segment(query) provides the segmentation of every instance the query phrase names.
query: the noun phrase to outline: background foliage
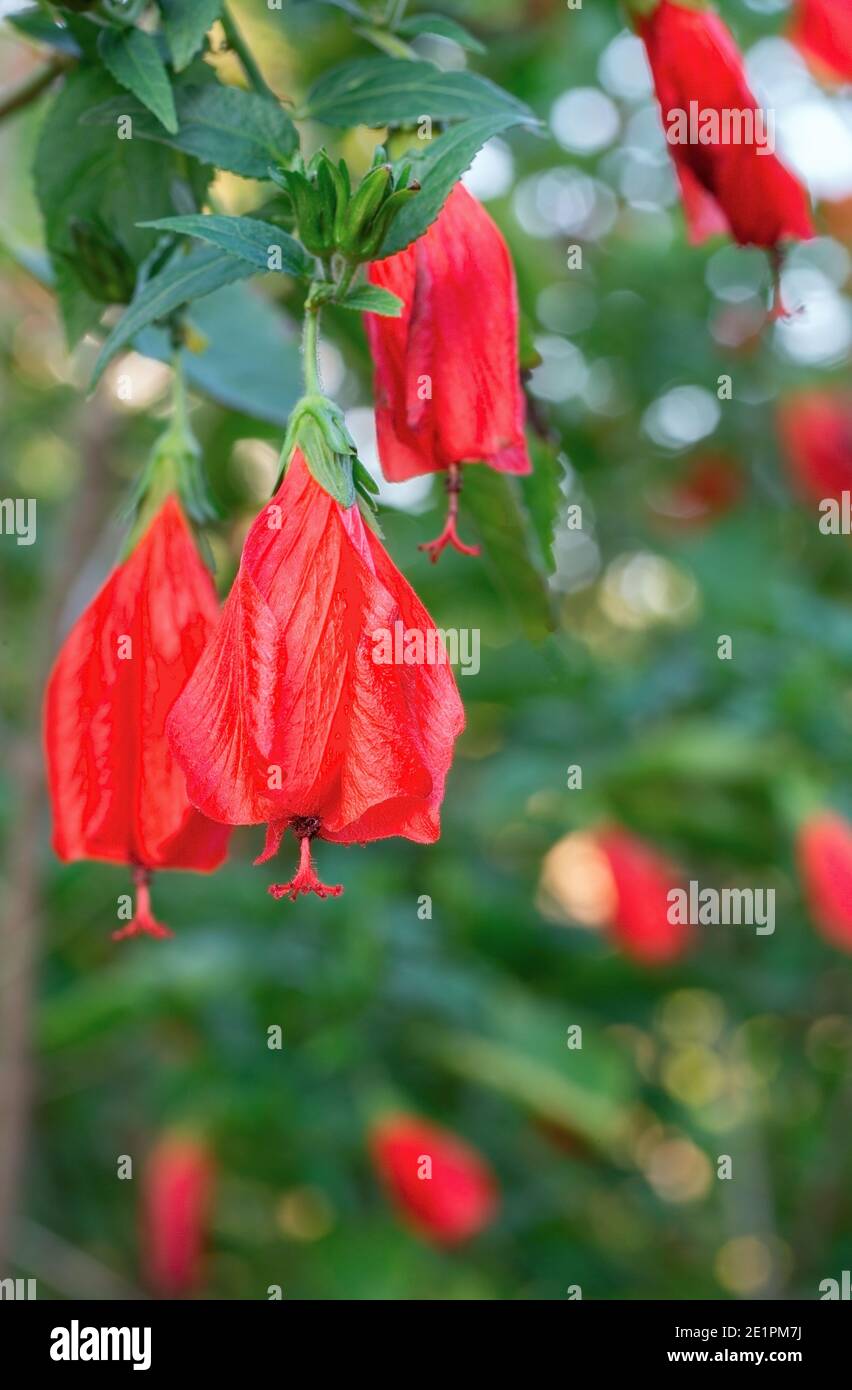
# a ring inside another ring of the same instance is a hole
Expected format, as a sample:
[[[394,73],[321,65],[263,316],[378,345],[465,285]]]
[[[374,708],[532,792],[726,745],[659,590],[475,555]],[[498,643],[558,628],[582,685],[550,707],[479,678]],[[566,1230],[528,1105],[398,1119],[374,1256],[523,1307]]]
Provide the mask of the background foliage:
[[[495,476],[472,477],[463,510],[491,543],[482,564],[449,553],[434,570],[415,547],[439,528],[444,495],[415,488],[381,515],[389,549],[441,626],[482,630],[482,671],[459,682],[467,713],[436,846],[322,847],[322,876],[347,885],[340,901],[277,904],[266,896],[267,871],[250,867],[260,832],[237,831],[229,864],[214,877],[160,874],[156,910],[177,939],[116,949],[109,939],[126,873],[103,865],[56,863],[39,783],[37,710],[46,661],[115,558],[121,530],[115,515],[160,428],[169,393],[165,335],[151,326],[85,401],[98,343],[90,335],[68,353],[42,250],[65,251],[69,215],[119,210],[137,256],[157,242],[134,223],[174,213],[174,179],[201,196],[212,172],[163,130],[102,157],[98,124],[76,125],[77,114],[116,97],[112,79],[95,75],[44,97],[0,127],[6,182],[0,198],[0,395],[4,412],[1,495],[38,498],[38,539],[30,548],[0,536],[3,747],[0,790],[6,900],[25,912],[37,956],[34,1112],[13,1251],[15,1273],[38,1276],[43,1296],[103,1298],[138,1289],[136,1183],[116,1180],[118,1154],[139,1158],[165,1127],[195,1126],[218,1156],[218,1187],[204,1297],[263,1298],[270,1283],[299,1298],[557,1299],[579,1283],[586,1298],[817,1297],[817,1284],[852,1262],[852,1036],[848,963],[817,939],[802,903],[790,853],[796,814],[821,798],[852,814],[852,565],[847,537],[826,538],[788,486],[774,419],[778,399],[795,385],[844,379],[851,335],[841,193],[819,208],[820,237],[789,260],[789,293],[807,304],[799,320],[759,332],[769,278],[764,257],[717,242],[689,248],[648,91],[625,58],[623,15],[609,2],[572,10],[549,0],[467,0],[452,11],[485,46],[466,60],[543,119],[543,129],[506,128],[473,173],[516,258],[525,325],[538,470],[515,521]],[[300,392],[296,281],[269,275],[220,288],[192,308],[191,322],[206,350],[190,358],[194,426],[223,519],[210,534],[224,593],[249,520],[269,492],[286,414]],[[564,883],[541,895],[541,862],[557,840],[613,817],[660,846],[703,883],[774,886],[779,906],[775,935],[707,927],[678,967],[649,973],[627,962],[602,934],[571,924]],[[363,1131],[376,1103],[389,1096],[467,1136],[495,1165],[504,1197],[499,1222],[469,1246],[448,1256],[417,1241],[392,1216],[370,1171]],[[335,63],[371,55],[347,6],[288,2],[280,13],[247,1],[233,8],[271,87],[301,111],[313,83]],[[334,308],[324,321],[325,378],[369,456],[370,368],[359,316]],[[671,490],[705,447],[733,456],[743,479],[738,505],[711,524],[685,520]],[[212,186],[220,209],[243,213],[273,196],[247,125]],[[613,133],[601,148],[564,148],[558,101],[606,88]],[[778,67],[784,7],[733,0],[722,6],[742,45]],[[325,143],[367,168],[377,132],[332,128],[310,118],[299,124],[309,149]],[[69,269],[58,277],[62,314],[74,337],[94,329],[102,311]],[[18,80],[34,59],[9,28],[0,51],[6,81]],[[226,83],[245,82],[217,27],[210,59]],[[459,67],[463,49],[418,38],[425,56]],[[733,1156],[736,1181],[716,1181],[716,1157]],[[563,524],[568,503],[583,505],[582,533]],[[565,1048],[566,1028],[583,1025],[583,1051]],[[733,636],[734,661],[716,659],[719,634]],[[570,763],[583,765],[583,791],[565,787]],[[719,374],[733,376],[733,400],[717,401]],[[269,1025],[282,1025],[284,1049],[267,1050]],[[565,268],[573,244],[583,245],[583,269]],[[258,139],[287,146],[288,123]],[[554,573],[544,581],[555,507]],[[119,372],[133,380],[132,400],[119,399]],[[417,919],[422,894],[432,897],[432,920]]]

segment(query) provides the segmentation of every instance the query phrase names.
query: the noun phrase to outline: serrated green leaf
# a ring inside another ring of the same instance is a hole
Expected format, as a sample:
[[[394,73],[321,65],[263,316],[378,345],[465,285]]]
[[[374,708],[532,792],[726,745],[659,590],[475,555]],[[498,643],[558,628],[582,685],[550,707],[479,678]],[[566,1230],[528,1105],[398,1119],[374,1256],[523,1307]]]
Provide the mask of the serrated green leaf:
[[[553,552],[553,538],[555,526],[565,502],[561,484],[565,471],[555,447],[540,440],[534,440],[531,449],[533,467],[532,472],[518,478],[524,501],[537,537],[547,572],[552,573],[555,567]]]
[[[98,52],[108,70],[118,83],[132,93],[158,120],[171,135],[177,133],[178,123],[174,99],[168,74],[155,39],[140,29],[130,27],[122,30],[103,30],[98,42]]]
[[[258,270],[269,271],[270,250],[279,250],[282,272],[296,277],[312,275],[315,265],[314,260],[295,239],[273,224],[249,217],[213,214],[207,215],[193,214],[188,216],[168,217],[144,224],[157,230],[172,231],[204,240],[235,256],[247,261]]]
[[[485,46],[465,28],[455,20],[443,15],[431,13],[426,13],[407,17],[397,26],[397,32],[407,38],[425,34],[435,35],[451,40],[466,50],[477,53],[486,52]]]
[[[453,127],[432,141],[421,156],[405,155],[412,166],[412,175],[420,182],[421,190],[397,215],[384,242],[378,260],[403,249],[425,232],[437,216],[454,185],[472,162],[479,149],[489,140],[518,123],[518,117],[510,110],[488,116],[473,118]]]
[[[354,310],[371,312],[382,316],[397,317],[401,315],[404,305],[403,300],[393,293],[378,286],[368,285],[359,285],[348,294],[340,303],[342,307]]]
[[[530,108],[484,77],[467,71],[441,71],[431,64],[380,57],[351,61],[331,70],[316,82],[308,95],[307,112],[311,118],[331,125],[346,126],[360,124],[375,126],[414,123],[426,112],[435,122],[513,112],[517,123],[535,123],[536,119]]]
[[[165,146],[134,140],[118,141],[114,127],[81,125],[81,117],[95,105],[116,99],[124,105],[135,100],[121,95],[115,81],[102,69],[84,65],[68,74],[45,118],[39,140],[34,169],[35,188],[45,227],[45,241],[50,254],[68,339],[71,345],[99,322],[104,306],[89,295],[74,269],[71,227],[74,219],[101,221],[127,249],[138,267],[156,244],[157,234],[137,225],[142,219],[173,213],[175,180],[181,175],[181,158]],[[202,198],[208,175],[200,166],[191,166],[192,191],[196,200]]]
[[[483,554],[495,581],[515,608],[527,635],[533,640],[541,640],[556,627],[552,603],[545,575],[537,559],[535,541],[521,503],[516,479],[483,465],[463,468],[462,510],[472,520],[482,544]]]
[[[246,177],[266,179],[271,164],[286,163],[298,145],[298,136],[292,121],[277,103],[265,97],[214,81],[197,84],[193,75],[193,82],[177,85],[174,92],[179,129],[172,135],[151,118],[141,103],[135,106],[111,101],[93,109],[86,116],[86,123],[112,125],[121,113],[132,116],[134,138],[165,143],[206,163]]]
[[[253,269],[250,263],[230,255],[216,248],[200,248],[168,266],[144,285],[104,342],[94,369],[91,386],[95,386],[110,360],[149,324],[165,317],[181,306],[252,273]]]
[[[182,71],[202,46],[206,33],[221,14],[224,0],[192,0],[191,4],[184,0],[159,0],[163,15],[163,28],[174,68],[178,72]]]

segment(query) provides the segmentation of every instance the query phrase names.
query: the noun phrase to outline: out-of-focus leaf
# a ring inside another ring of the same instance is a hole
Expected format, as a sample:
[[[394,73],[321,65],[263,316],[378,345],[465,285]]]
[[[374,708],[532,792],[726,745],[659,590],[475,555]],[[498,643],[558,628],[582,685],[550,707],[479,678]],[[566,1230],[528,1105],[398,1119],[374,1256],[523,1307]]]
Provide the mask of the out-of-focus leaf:
[[[177,132],[177,116],[169,77],[155,38],[134,26],[121,30],[103,30],[98,43],[98,51],[107,69],[118,82],[140,100],[172,136]]]
[[[204,240],[235,256],[247,261],[258,270],[265,271],[278,268],[269,264],[271,252],[278,251],[281,262],[280,270],[295,277],[312,275],[315,265],[314,260],[295,239],[274,225],[251,217],[210,214],[163,218],[147,224],[158,230],[172,231]]]
[[[457,21],[446,16],[432,13],[425,13],[405,17],[397,27],[397,32],[408,38],[424,34],[435,35],[452,41],[471,52],[482,53],[486,51],[484,45]]]
[[[128,307],[103,344],[93,372],[91,387],[96,385],[106,367],[118,351],[132,342],[136,335],[149,324],[166,317],[176,309],[228,284],[252,274],[254,269],[250,263],[230,255],[216,248],[198,248],[157,274],[145,284]]]
[[[222,288],[192,305],[188,319],[205,343],[202,352],[186,352],[183,357],[184,371],[191,385],[225,406],[273,425],[285,427],[289,413],[302,392],[301,357],[296,329],[273,304],[247,285],[237,284]],[[172,350],[167,332],[149,326],[134,341],[133,346],[142,353],[169,362]]]
[[[560,484],[564,476],[564,471],[555,447],[536,438],[529,443],[533,468],[530,474],[522,476],[519,480],[522,495],[538,540],[547,572],[552,573],[555,567],[553,552],[554,529],[565,500]]]
[[[516,122],[534,124],[536,119],[530,108],[484,77],[467,71],[442,71],[427,63],[380,57],[354,60],[331,70],[315,83],[308,96],[307,111],[311,118],[332,125],[345,126],[359,124],[374,126],[415,123],[426,111],[434,121],[452,120],[514,112]]]
[[[484,555],[495,580],[515,608],[527,635],[534,640],[541,640],[556,627],[552,603],[545,576],[535,555],[536,543],[521,503],[517,480],[483,465],[475,465],[464,468],[463,514],[471,518],[482,544]]]
[[[81,115],[103,101],[133,102],[133,98],[118,96],[116,83],[102,70],[82,67],[68,74],[43,124],[36,155],[34,177],[68,337],[71,344],[98,323],[104,307],[88,295],[73,266],[72,219],[99,220],[114,234],[139,265],[154,246],[157,234],[138,225],[141,220],[174,211],[173,184],[180,171],[177,155],[162,146],[139,140],[118,141],[114,127],[81,125]],[[196,198],[201,194],[207,177],[198,169],[193,185]]]

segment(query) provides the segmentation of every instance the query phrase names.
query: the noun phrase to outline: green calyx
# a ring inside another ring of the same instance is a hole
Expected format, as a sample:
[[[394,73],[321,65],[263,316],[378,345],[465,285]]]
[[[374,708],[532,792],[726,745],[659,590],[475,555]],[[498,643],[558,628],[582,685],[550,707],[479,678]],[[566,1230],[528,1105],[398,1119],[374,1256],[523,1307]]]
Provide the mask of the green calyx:
[[[409,170],[406,166],[396,178],[383,148],[378,147],[371,168],[354,191],[345,161],[335,162],[321,149],[306,166],[270,171],[273,178],[289,194],[300,239],[307,249],[326,263],[338,253],[354,266],[375,257],[395,216],[420,187],[416,182],[408,183]]]
[[[332,400],[321,394],[307,394],[297,403],[290,416],[281,456],[282,466],[276,489],[297,448],[302,453],[307,467],[315,481],[346,510],[357,503],[368,524],[380,534],[376,520],[374,496],[379,489],[357,456],[357,447],[346,425],[343,411]]]

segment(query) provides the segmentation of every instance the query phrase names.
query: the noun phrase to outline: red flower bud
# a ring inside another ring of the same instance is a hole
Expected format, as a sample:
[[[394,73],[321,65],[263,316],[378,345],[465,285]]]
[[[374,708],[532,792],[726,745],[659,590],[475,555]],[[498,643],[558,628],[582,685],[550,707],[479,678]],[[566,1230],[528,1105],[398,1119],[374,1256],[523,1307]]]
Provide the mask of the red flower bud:
[[[468,1144],[451,1133],[417,1117],[399,1114],[386,1116],[375,1125],[370,1136],[370,1148],[374,1164],[392,1202],[415,1232],[428,1239],[447,1246],[463,1242],[478,1233],[494,1219],[499,1201],[496,1179],[484,1159]]]
[[[173,1297],[190,1292],[198,1286],[214,1178],[214,1164],[209,1150],[200,1140],[178,1134],[167,1134],[159,1140],[148,1157],[143,1176],[141,1221],[145,1278],[152,1290],[162,1297]]]
[[[809,911],[820,934],[832,945],[846,951],[852,951],[852,825],[838,814],[827,811],[810,816],[799,829],[796,848],[799,870]]]
[[[461,464],[482,461],[498,471],[519,474],[531,471],[524,435],[525,408],[519,373],[517,292],[513,264],[503,236],[484,208],[458,183],[428,231],[400,253],[369,265],[369,280],[402,298],[404,309],[398,319],[366,313],[365,324],[375,366],[375,391],[379,454],[384,475],[393,483],[427,472],[447,470],[451,505],[445,532],[426,546],[434,560],[448,543],[467,553],[477,553],[460,542],[455,529]]]
[[[747,82],[742,57],[729,30],[715,13],[678,0],[662,0],[650,14],[637,16],[636,27],[645,44],[680,186],[690,238],[697,242],[717,232],[728,232],[740,243],[775,249],[784,238],[810,238],[813,232],[807,196],[801,185],[769,148],[765,130],[756,138],[724,141],[725,122],[740,113],[749,113],[756,132],[759,106]],[[712,138],[705,144],[690,133],[688,141],[676,144],[678,112],[687,118],[694,112]]]
[[[597,833],[596,841],[607,857],[615,889],[612,923],[613,932],[626,953],[643,964],[662,964],[679,956],[685,948],[688,927],[683,922],[670,920],[669,892],[680,885],[677,870],[663,857],[637,837],[618,827]]]
[[[137,916],[116,938],[145,932],[157,936],[170,934],[151,915],[148,892],[150,871],[161,867],[213,871],[226,856],[228,831],[197,814],[187,797],[183,773],[174,761],[165,736],[165,718],[197,661],[217,618],[218,607],[212,581],[196,549],[178,502],[169,496],[130,555],[116,569],[66,637],[47,684],[44,713],[44,734],[56,853],[62,860],[95,859],[133,865],[138,889]]]
[[[783,402],[779,410],[779,427],[793,483],[804,498],[818,503],[829,498],[840,500],[843,491],[852,491],[852,398],[826,391],[812,390],[799,393]]]
[[[848,0],[797,0],[790,37],[812,64],[818,73],[837,80],[852,80],[852,6]]]
[[[463,727],[463,708],[433,622],[374,534],[365,527],[357,506],[345,509],[315,481],[296,450],[278,493],[255,521],[245,542],[241,565],[217,629],[169,719],[169,734],[176,757],[185,771],[190,799],[203,813],[228,824],[268,824],[266,846],[257,863],[272,857],[288,827],[301,843],[299,872],[289,883],[270,887],[273,896],[339,893],[317,881],[311,861],[311,842],[317,837],[342,843],[362,842],[397,835],[428,844],[439,836],[439,811],[455,738]],[[397,627],[421,634],[421,659],[397,663],[381,639]]]

